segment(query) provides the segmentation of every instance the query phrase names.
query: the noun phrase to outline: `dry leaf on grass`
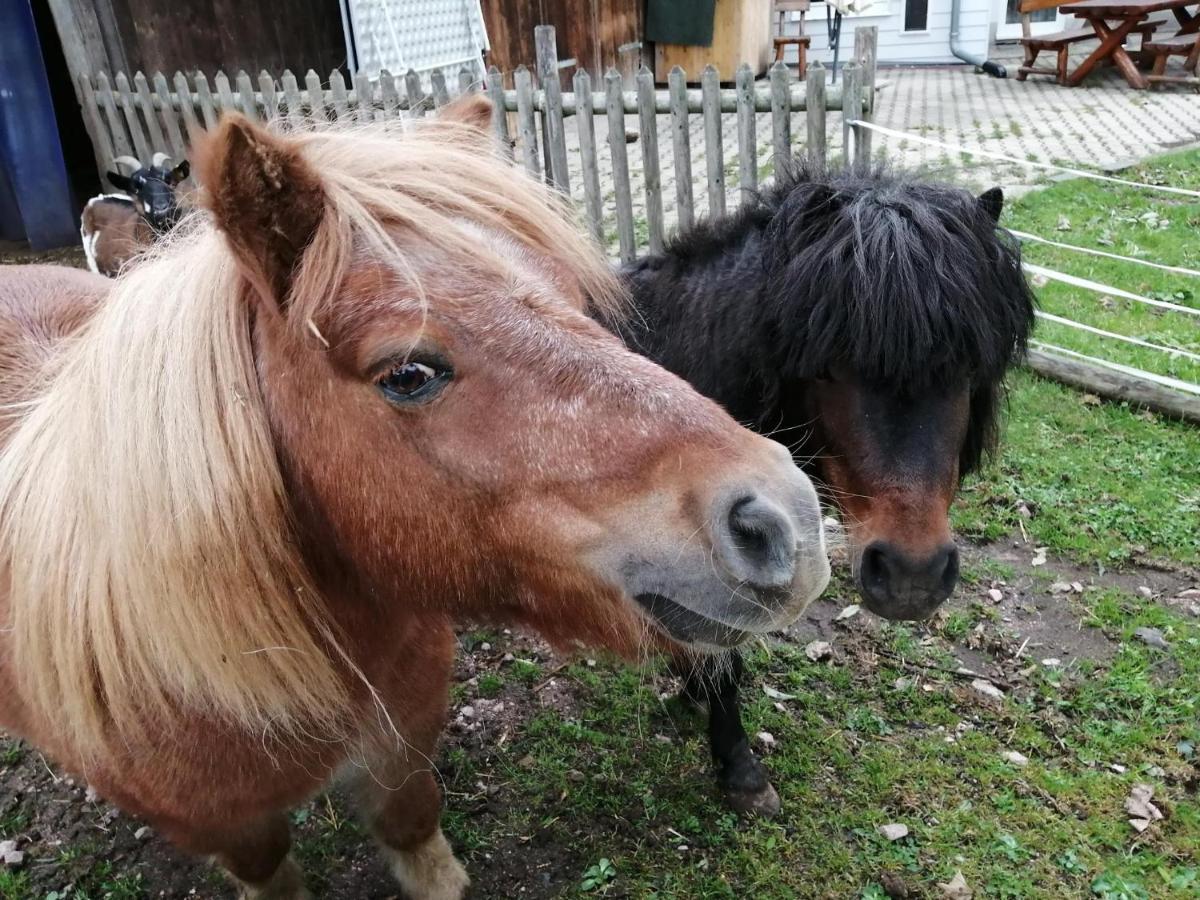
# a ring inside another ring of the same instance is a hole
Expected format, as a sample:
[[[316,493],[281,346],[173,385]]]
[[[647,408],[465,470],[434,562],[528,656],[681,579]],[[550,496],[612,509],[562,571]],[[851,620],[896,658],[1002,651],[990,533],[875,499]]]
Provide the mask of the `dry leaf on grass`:
[[[943,900],[972,900],[973,894],[960,870],[956,871],[955,875],[949,882],[937,884]]]
[[[1152,801],[1154,789],[1152,785],[1142,783],[1134,785],[1124,804],[1125,811],[1132,817],[1128,820],[1133,827],[1139,833],[1146,830],[1152,823],[1164,819],[1164,814]]]

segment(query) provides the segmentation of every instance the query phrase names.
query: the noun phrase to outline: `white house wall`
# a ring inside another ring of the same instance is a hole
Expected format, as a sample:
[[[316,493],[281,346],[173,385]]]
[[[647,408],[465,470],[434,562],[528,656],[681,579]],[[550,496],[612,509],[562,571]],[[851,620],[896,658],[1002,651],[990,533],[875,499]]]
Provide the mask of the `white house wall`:
[[[887,15],[845,16],[842,22],[839,63],[852,57],[855,27],[875,25],[879,27],[878,58],[880,63],[949,63],[960,62],[949,50],[950,7],[949,0],[931,0],[926,32],[908,33],[903,32],[904,14],[904,0],[875,0],[879,6],[888,10]],[[961,0],[959,44],[965,50],[985,57],[989,48],[994,0]],[[825,3],[814,3],[805,20],[805,32],[812,37],[808,60],[819,60],[827,66],[833,59],[826,30]],[[796,48],[788,48],[787,62],[796,63]],[[788,33],[797,34],[798,23],[788,21],[787,26]]]

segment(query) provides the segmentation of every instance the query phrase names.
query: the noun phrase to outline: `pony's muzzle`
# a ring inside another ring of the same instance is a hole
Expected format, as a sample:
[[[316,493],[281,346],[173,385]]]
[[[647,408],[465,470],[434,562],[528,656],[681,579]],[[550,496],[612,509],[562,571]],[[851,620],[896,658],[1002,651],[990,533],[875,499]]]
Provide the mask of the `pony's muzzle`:
[[[959,576],[959,554],[955,545],[949,541],[922,558],[914,558],[888,542],[876,540],[863,549],[858,576],[859,586],[869,610],[886,618],[897,620],[919,620],[928,618],[953,591]]]

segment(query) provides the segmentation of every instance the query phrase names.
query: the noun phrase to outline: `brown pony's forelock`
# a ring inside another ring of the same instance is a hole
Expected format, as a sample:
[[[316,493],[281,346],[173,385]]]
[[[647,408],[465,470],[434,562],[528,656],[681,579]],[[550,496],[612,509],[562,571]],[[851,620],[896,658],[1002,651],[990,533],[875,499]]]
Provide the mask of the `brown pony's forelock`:
[[[396,230],[434,238],[444,253],[461,255],[495,279],[509,280],[513,274],[513,260],[497,254],[478,238],[480,227],[506,236],[537,254],[548,258],[575,277],[581,294],[603,318],[618,318],[628,307],[625,289],[598,249],[582,232],[569,202],[558,193],[518,172],[494,147],[491,135],[469,125],[435,118],[402,127],[392,124],[306,130],[295,135],[300,154],[323,177],[332,215],[326,216],[296,275],[291,302],[293,322],[303,331],[324,316],[355,250],[393,264],[419,291],[419,279],[411,270],[393,235]]]

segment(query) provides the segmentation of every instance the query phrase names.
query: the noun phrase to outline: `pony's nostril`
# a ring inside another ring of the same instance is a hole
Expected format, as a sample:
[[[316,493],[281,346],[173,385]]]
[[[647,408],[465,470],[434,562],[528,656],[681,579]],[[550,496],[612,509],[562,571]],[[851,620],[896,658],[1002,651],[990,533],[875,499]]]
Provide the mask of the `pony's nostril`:
[[[770,501],[756,494],[745,494],[731,502],[723,517],[725,528],[718,534],[717,547],[723,560],[737,578],[755,587],[775,589],[789,587],[794,574],[796,547],[796,537],[789,518]]]
[[[881,598],[887,595],[891,578],[891,567],[888,560],[888,553],[884,546],[877,543],[872,543],[865,548],[862,554],[860,566],[860,580],[865,590]]]
[[[949,596],[953,591],[959,578],[960,570],[959,552],[955,546],[951,545],[945,552],[945,559],[939,579],[939,586],[944,596]]]

